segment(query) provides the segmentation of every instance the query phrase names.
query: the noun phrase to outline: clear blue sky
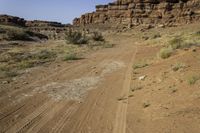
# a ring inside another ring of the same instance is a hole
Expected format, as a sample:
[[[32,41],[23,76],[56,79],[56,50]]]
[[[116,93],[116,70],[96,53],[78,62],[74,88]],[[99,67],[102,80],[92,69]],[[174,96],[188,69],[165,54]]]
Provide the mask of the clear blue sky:
[[[17,16],[22,17],[29,20],[36,20],[34,19],[41,20],[45,20],[56,21],[64,23],[71,23],[73,19],[73,18],[78,17],[82,14],[88,12],[94,11],[95,9],[95,5],[100,4],[104,4],[112,1],[114,0],[0,0],[0,14],[5,14]]]

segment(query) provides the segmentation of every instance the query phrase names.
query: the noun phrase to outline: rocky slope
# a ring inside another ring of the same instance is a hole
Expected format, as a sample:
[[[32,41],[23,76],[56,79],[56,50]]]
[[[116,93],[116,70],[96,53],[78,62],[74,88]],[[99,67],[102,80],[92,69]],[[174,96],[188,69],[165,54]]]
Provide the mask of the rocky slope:
[[[24,27],[33,32],[35,32],[43,34],[47,36],[48,36],[49,39],[64,39],[65,35],[65,32],[70,29],[71,25],[69,24],[64,24],[57,22],[44,21],[36,20],[32,21],[28,21],[22,18],[17,17],[8,15],[0,15],[0,24],[6,25],[10,25]]]
[[[115,27],[118,26],[128,26],[128,27],[140,25],[144,25],[149,24],[153,26],[163,25],[170,26],[179,24],[184,23],[188,23],[196,21],[198,21],[200,17],[200,0],[117,0],[117,1],[110,3],[106,5],[97,5],[96,7],[96,11],[91,13],[87,13],[83,15],[79,18],[75,18],[73,22],[73,24],[77,26],[93,24],[98,24],[111,25]]]

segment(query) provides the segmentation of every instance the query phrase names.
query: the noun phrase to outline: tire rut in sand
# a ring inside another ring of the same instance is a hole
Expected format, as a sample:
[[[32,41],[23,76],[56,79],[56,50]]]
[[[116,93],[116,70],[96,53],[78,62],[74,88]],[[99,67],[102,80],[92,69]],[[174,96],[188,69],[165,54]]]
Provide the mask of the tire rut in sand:
[[[77,107],[78,107],[76,103],[74,104],[67,109],[64,113],[61,118],[55,125],[52,129],[50,133],[60,133],[66,124],[68,124],[67,121],[68,120],[69,120],[71,115],[72,115],[75,110],[76,112]]]
[[[46,113],[50,107],[51,108],[55,103],[55,101],[49,101],[46,103],[44,103],[44,105],[40,107],[35,111],[34,112],[23,119],[7,130],[6,133],[12,133],[16,132],[17,133],[22,132],[32,124],[36,122],[40,119],[42,115],[46,114]]]
[[[129,64],[125,75],[125,79],[123,84],[122,93],[121,91],[121,96],[125,96],[125,99],[120,101],[119,101],[116,115],[116,119],[115,121],[113,133],[126,133],[126,118],[128,103],[128,96],[130,88],[131,80],[132,68],[132,64],[135,58],[135,56],[137,52],[137,46],[136,49],[133,55]]]
[[[26,132],[27,133],[39,132],[40,129],[43,128],[46,123],[52,120],[56,113],[61,112],[59,111],[63,109],[64,108],[65,108],[66,103],[62,102],[58,102],[54,107],[46,112],[46,114],[44,114],[44,116],[35,124],[29,128]]]

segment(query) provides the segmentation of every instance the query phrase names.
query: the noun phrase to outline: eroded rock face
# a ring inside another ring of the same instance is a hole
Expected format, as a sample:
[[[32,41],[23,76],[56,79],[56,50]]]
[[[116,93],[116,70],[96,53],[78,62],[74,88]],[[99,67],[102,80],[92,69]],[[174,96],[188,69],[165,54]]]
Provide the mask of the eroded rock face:
[[[116,2],[110,3],[106,5],[97,5],[96,7],[96,11],[92,13],[88,13],[83,15],[79,18],[75,18],[73,22],[73,24],[77,26],[93,24],[110,24],[113,26],[124,25],[129,26],[133,26],[149,24],[154,25],[160,25],[162,24],[167,26],[179,24],[184,23],[189,23],[194,21],[198,21],[200,17],[200,0],[117,0]]]
[[[43,21],[36,20],[32,21],[26,21],[26,24],[25,24],[28,29],[34,32],[40,33],[45,35],[48,36],[49,39],[54,39],[52,40],[60,39],[64,39],[65,37],[65,32],[68,31],[71,26],[69,25],[65,25],[57,22]]]
[[[0,24],[10,25],[25,26],[26,21],[22,18],[17,17],[13,16],[5,15],[0,15]]]
[[[26,21],[26,26],[29,27],[50,27],[48,26],[53,27],[64,27],[65,25],[58,22],[43,21],[37,20],[33,20],[35,21]]]

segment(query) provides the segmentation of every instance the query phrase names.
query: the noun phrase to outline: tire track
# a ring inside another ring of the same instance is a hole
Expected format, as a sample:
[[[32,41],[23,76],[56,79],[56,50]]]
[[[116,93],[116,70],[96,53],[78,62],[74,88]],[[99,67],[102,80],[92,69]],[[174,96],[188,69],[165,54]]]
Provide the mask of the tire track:
[[[13,97],[19,94],[25,90],[29,89],[33,86],[46,81],[50,79],[55,79],[53,78],[59,75],[61,75],[65,72],[63,71],[68,71],[72,69],[73,67],[74,69],[74,65],[71,66],[63,69],[62,69],[54,74],[51,75],[43,79],[41,79],[30,84],[21,88],[22,89],[15,90],[11,92],[8,94],[6,95],[10,95],[8,96]],[[0,97],[0,101],[1,101],[5,103],[5,100],[3,99],[7,99],[7,96],[3,96],[5,97]],[[81,62],[76,63],[79,64],[81,64]],[[76,65],[79,66],[81,65]],[[0,103],[1,106],[1,102]]]
[[[41,115],[45,114],[47,110],[51,107],[52,107],[53,104],[55,104],[55,102],[51,100],[52,101],[49,101],[42,106],[40,107],[35,111],[31,114],[26,117],[17,123],[5,132],[8,133],[16,133],[14,132],[18,133],[22,132],[22,131],[33,123],[37,121],[37,120]]]
[[[31,104],[32,106],[35,105],[39,106],[46,101],[47,101],[48,98],[44,97],[43,96],[42,100],[40,95],[38,96],[37,94],[37,96],[29,98],[30,99],[24,100],[20,103],[14,106],[9,106],[9,104],[6,108],[2,108],[2,115],[0,115],[1,116],[3,117],[0,117],[0,122],[6,118],[12,116],[10,115],[14,115],[18,113],[22,110],[25,110],[30,109],[30,105],[29,108],[27,105]],[[33,100],[36,99],[38,100]]]
[[[121,96],[125,96],[124,98],[126,99],[119,101],[117,110],[115,123],[114,126],[113,133],[126,133],[126,118],[128,103],[128,96],[130,88],[132,72],[132,64],[135,58],[137,51],[137,46],[135,50],[135,51],[128,66],[125,76],[125,81],[124,79],[123,87],[122,91]]]
[[[5,107],[13,105],[13,103],[10,103],[8,99],[8,95],[13,98],[13,99],[15,102],[17,98],[14,97],[17,96],[21,94],[22,92],[25,93],[25,91],[30,91],[29,89],[33,88],[32,87],[41,83],[44,83],[49,80],[56,79],[55,77],[59,76],[59,77],[63,76],[62,77],[66,75],[62,73],[66,73],[75,68],[78,69],[83,68],[83,67],[87,68],[87,65],[90,64],[91,66],[95,66],[99,64],[99,60],[103,60],[106,59],[107,55],[104,55],[100,57],[100,59],[93,61],[95,60],[86,60],[80,61],[74,64],[70,64],[70,66],[66,67],[65,67],[59,71],[43,79],[41,79],[21,88],[22,89],[16,90],[15,90],[2,97],[0,97],[0,106],[2,106],[2,108],[5,103],[9,103],[10,104],[6,104],[4,107],[5,109]],[[1,108],[0,110],[1,112]],[[92,70],[91,71],[92,73]]]
[[[94,101],[89,101],[92,103],[86,103],[88,104],[84,105],[84,107],[88,106],[91,108],[86,108],[89,110],[84,110],[84,112],[79,119],[77,123],[76,122],[74,126],[73,124],[72,131],[71,129],[70,133],[80,133],[78,132],[84,133],[83,128],[84,127],[86,127],[83,125],[87,123],[85,122],[89,119],[90,115],[91,113],[92,115],[92,111],[96,108],[96,104],[98,100],[99,101],[101,97],[101,96],[105,89],[102,89],[99,93],[98,92],[96,96],[95,94]],[[81,108],[78,109],[81,110]]]
[[[61,118],[52,129],[50,133],[60,133],[64,127],[67,123],[66,121],[69,120],[69,119],[73,112],[75,112],[75,110],[76,110],[78,106],[77,103],[75,103],[69,107],[64,113],[64,114]]]
[[[13,107],[7,108],[9,109],[4,110],[4,113],[3,113],[5,117],[1,119],[0,124],[0,131],[4,132],[14,125],[18,122],[25,118],[28,115],[32,113],[40,107],[44,105],[45,102],[47,102],[48,98],[44,97],[45,96],[41,97],[40,96],[42,95],[36,96],[37,97],[32,97],[32,98],[22,102],[22,103],[19,104]],[[8,124],[5,124],[6,123]]]
[[[79,108],[79,110],[82,110],[82,111],[83,112],[77,111],[76,113],[78,114],[79,112],[82,114],[74,121],[76,122],[72,122],[71,127],[69,124],[68,127],[68,132],[71,133],[89,133],[94,130],[92,129],[95,127],[90,127],[92,123],[88,123],[88,122],[92,122],[91,119],[92,119],[91,116],[95,114],[96,106],[97,108],[96,104],[102,101],[102,98],[107,99],[105,96],[100,96],[105,92],[105,88],[101,88],[97,94],[96,92],[95,97],[93,94],[93,97],[90,97],[90,100],[85,102],[84,109],[84,110],[81,109],[83,108]],[[125,58],[127,56],[121,56],[121,53],[118,53],[118,54],[109,58],[111,61],[111,59],[114,60],[117,58],[119,61],[119,59],[121,60]],[[126,78],[127,73],[126,70],[124,74]],[[111,132],[113,126],[111,124],[110,129]],[[131,63],[130,66],[130,70],[131,72],[132,65]],[[133,56],[132,55],[132,51],[129,57]],[[102,115],[100,114],[96,115],[98,116]],[[101,106],[104,107],[104,106],[105,105]],[[85,110],[86,108],[88,110]],[[100,116],[103,117],[103,116],[104,115]],[[98,121],[95,122],[98,123]],[[97,123],[96,125],[98,125]],[[130,77],[131,79],[131,76]],[[121,77],[120,78],[121,80]],[[128,90],[129,92],[129,89]],[[94,100],[91,100],[92,99]],[[75,125],[72,125],[73,124]]]
[[[48,110],[49,111],[45,113],[47,114],[44,114],[40,120],[34,125],[27,130],[26,133],[38,132],[48,121],[51,121],[56,114],[65,107],[66,103],[65,104],[62,102],[58,103],[56,103],[56,104],[52,109]]]
[[[20,110],[26,105],[24,104],[22,105],[21,105],[14,110],[10,112],[8,112],[5,116],[4,114],[1,118],[0,116],[0,121],[14,114]]]

